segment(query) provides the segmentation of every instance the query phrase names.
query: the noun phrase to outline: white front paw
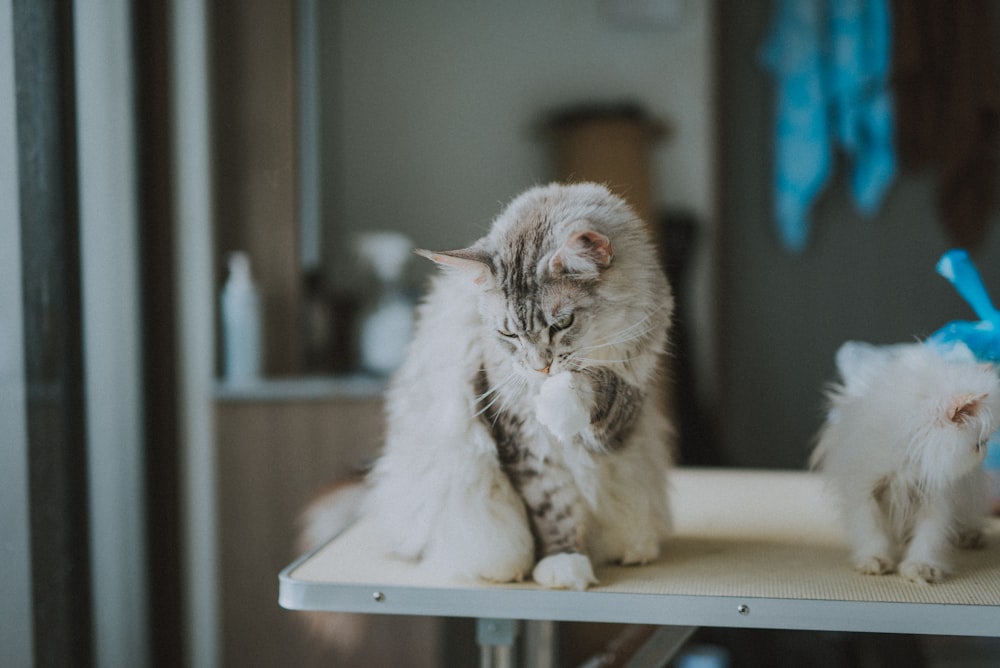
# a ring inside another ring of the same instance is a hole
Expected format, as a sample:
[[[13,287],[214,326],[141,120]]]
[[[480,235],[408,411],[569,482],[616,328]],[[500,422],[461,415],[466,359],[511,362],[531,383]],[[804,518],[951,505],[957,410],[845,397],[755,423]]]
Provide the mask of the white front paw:
[[[543,382],[536,400],[536,415],[539,422],[561,441],[567,442],[590,426],[590,410],[581,398],[579,390],[575,385],[571,372],[563,372],[550,377]]]
[[[880,555],[868,555],[857,557],[854,562],[855,569],[860,573],[868,575],[881,575],[890,573],[895,570],[895,563],[891,558]]]
[[[560,553],[543,558],[534,568],[533,577],[536,583],[545,587],[556,589],[571,589],[581,591],[585,590],[589,585],[597,583],[589,558],[583,554],[573,553]]]
[[[938,582],[944,579],[944,569],[938,565],[912,561],[903,561],[899,568],[899,574],[908,580],[920,584],[928,584]]]

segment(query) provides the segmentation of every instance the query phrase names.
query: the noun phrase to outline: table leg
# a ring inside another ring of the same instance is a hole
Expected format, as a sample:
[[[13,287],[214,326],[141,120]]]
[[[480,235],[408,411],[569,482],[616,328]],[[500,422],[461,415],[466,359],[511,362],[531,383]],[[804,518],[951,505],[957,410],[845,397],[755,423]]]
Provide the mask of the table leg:
[[[557,668],[557,622],[550,620],[531,620],[525,621],[524,654],[525,663],[528,668]]]
[[[612,666],[623,668],[662,668],[674,657],[697,627],[679,626],[626,625],[607,647],[604,651],[589,658],[578,668],[604,668]]]
[[[477,642],[480,647],[480,664],[482,668],[515,668],[515,660],[514,647],[518,629],[518,620],[502,619],[491,619],[479,618],[477,622]]]
[[[626,668],[659,668],[666,665],[676,654],[691,635],[698,628],[693,626],[663,626],[658,628],[650,638],[639,648],[626,665]]]
[[[480,668],[516,668],[515,644],[519,629],[518,620],[481,618],[477,622],[477,642],[480,648]],[[639,646],[628,660],[625,668],[660,668],[669,662],[697,628],[693,626],[660,626]],[[525,657],[528,668],[555,668],[555,637],[556,623],[552,621],[526,621]],[[586,665],[600,666],[604,664],[601,656]]]

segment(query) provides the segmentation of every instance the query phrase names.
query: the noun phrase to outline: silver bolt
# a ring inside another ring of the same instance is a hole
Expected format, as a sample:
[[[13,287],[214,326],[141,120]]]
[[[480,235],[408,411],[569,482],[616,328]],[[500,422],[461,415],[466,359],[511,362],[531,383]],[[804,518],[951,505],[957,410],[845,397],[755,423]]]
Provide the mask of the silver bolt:
[[[750,609],[748,605],[744,604],[740,604],[737,608],[737,612],[741,615],[746,616],[750,614]]]
[[[373,599],[377,602],[381,602],[385,600],[385,596],[383,592],[377,591],[373,593]]]

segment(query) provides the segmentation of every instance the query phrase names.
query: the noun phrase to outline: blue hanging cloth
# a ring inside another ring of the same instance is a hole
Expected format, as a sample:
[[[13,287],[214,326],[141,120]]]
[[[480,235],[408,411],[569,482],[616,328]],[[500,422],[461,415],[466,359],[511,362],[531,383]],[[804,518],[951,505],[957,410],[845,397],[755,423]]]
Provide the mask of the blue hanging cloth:
[[[838,123],[837,139],[852,164],[851,189],[855,203],[861,212],[869,216],[875,214],[896,173],[892,95],[888,84],[891,66],[891,29],[888,4],[885,0],[833,0],[831,7],[832,46],[830,82]]]
[[[896,173],[892,100],[887,84],[890,67],[891,27],[887,0],[777,0],[771,30],[761,50],[762,62],[775,78],[776,94],[774,177],[776,222],[781,241],[788,251],[799,252],[806,247],[810,231],[809,210],[830,179],[835,145],[840,147],[852,165],[851,190],[856,206],[865,216],[875,214]]]
[[[832,160],[829,139],[826,98],[823,84],[822,25],[825,20],[818,0],[778,0],[777,11],[770,35],[763,48],[762,59],[775,78],[777,94],[775,128],[775,206],[779,236],[788,250],[800,251],[805,247],[808,236],[808,210],[827,182]]]

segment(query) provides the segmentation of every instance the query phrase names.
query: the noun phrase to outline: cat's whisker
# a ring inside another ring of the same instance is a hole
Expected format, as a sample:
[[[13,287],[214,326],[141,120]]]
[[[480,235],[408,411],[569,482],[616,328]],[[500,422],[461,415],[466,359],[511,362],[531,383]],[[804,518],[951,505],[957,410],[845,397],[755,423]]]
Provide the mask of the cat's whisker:
[[[648,313],[642,318],[607,337],[603,340],[591,346],[580,349],[585,352],[592,349],[616,345],[633,341],[639,339],[656,330],[657,325],[653,323],[653,317],[666,308],[666,305],[661,305]]]
[[[502,390],[513,381],[514,374],[512,373],[502,380],[496,383],[484,392],[476,397],[476,401],[477,403],[485,401],[492,395],[494,396],[489,405],[500,396]]]
[[[476,404],[487,402],[474,414],[477,417],[485,413],[500,400],[504,398],[504,390],[513,383],[518,380],[520,375],[515,371],[511,371],[505,378],[495,383],[487,390],[475,398]],[[505,406],[506,399],[498,411],[498,413],[503,411]]]
[[[518,395],[523,388],[526,382],[518,373],[512,372],[502,381],[496,385],[490,390],[495,395],[484,407],[475,414],[475,417],[479,417],[485,413],[500,400],[500,405],[494,413],[492,424],[495,424],[500,415],[508,409],[510,398]],[[501,390],[512,390],[507,392]]]
[[[495,383],[485,391],[475,397],[477,403],[485,400],[492,395],[498,393],[511,379],[512,373],[500,381]]]
[[[500,371],[505,371],[505,365],[501,364],[498,364],[494,366],[482,366],[481,369],[489,374],[491,374]],[[496,385],[501,384],[509,379],[509,377],[505,377],[501,382],[496,383]],[[512,373],[508,371],[508,374]]]
[[[565,361],[569,363],[581,368],[583,364],[625,364],[631,361],[629,358],[616,359],[606,358],[596,358],[577,356],[574,355]]]
[[[631,332],[630,331],[635,325],[630,326],[618,332],[607,339],[591,345],[582,347],[578,350],[585,353],[604,348],[617,346],[640,339],[657,329],[657,326],[649,322],[652,317],[648,317],[639,322],[646,326],[643,329]]]
[[[482,415],[488,411],[494,404],[502,398],[501,394],[497,393],[488,403],[483,404],[482,408],[481,408],[473,414],[473,417],[478,417]],[[483,402],[483,397],[479,397],[477,400],[477,404]]]
[[[498,419],[501,414],[508,410],[510,397],[518,395],[523,388],[527,385],[527,381],[523,377],[519,376],[515,379],[517,382],[517,387],[514,388],[515,391],[510,393],[507,397],[505,397],[499,408],[494,416],[492,423],[495,426]]]

